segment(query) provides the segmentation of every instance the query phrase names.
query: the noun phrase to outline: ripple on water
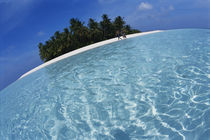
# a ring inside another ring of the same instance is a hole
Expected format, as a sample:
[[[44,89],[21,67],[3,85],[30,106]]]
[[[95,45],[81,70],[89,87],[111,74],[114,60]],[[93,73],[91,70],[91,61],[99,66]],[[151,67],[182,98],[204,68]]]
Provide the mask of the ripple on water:
[[[120,41],[112,44],[76,55],[48,66],[16,82],[0,93],[0,138],[7,139],[57,139],[61,140],[68,139],[82,139],[116,140],[137,140],[141,139],[152,140],[206,140],[210,138],[210,103],[209,54],[210,42],[208,30],[174,30]]]

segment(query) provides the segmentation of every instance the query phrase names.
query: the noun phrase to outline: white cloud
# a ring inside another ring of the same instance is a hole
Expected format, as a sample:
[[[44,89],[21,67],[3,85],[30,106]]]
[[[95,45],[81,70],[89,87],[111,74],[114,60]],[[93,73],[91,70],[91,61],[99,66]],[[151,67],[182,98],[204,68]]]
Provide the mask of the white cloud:
[[[109,4],[115,2],[117,0],[98,0],[99,3],[104,4]]]
[[[175,10],[174,9],[174,8],[171,4],[169,7],[170,12],[171,11]]]
[[[8,0],[0,0],[0,4],[4,3],[2,4],[7,3],[10,1]]]
[[[140,3],[139,8],[138,6],[139,10],[150,10],[154,7],[150,4],[145,2],[141,2],[143,3]]]
[[[160,12],[164,14],[166,14],[170,12],[175,10],[174,6],[172,5],[169,6],[165,7],[167,6],[163,7],[160,7]]]
[[[35,7],[35,4],[39,3],[40,0],[0,0],[0,5],[2,5],[1,9],[0,10],[0,24],[4,25],[5,26],[4,31],[5,33],[8,32],[16,27],[29,15],[31,10]]]
[[[37,33],[38,36],[42,36],[46,34],[44,33],[46,32],[40,31]]]
[[[0,62],[5,62],[9,59],[5,57],[0,57]]]
[[[28,13],[26,11],[30,10],[33,5],[34,1],[35,0],[17,0],[13,1],[9,0],[0,0],[0,3],[4,3],[5,4],[4,7],[6,8],[2,9],[4,11],[0,11],[4,13],[3,15],[2,13],[2,19],[1,17],[0,22],[6,22],[15,17],[17,17],[17,15],[25,15],[25,13]]]
[[[195,0],[195,4],[197,7],[204,8],[210,8],[210,0]]]

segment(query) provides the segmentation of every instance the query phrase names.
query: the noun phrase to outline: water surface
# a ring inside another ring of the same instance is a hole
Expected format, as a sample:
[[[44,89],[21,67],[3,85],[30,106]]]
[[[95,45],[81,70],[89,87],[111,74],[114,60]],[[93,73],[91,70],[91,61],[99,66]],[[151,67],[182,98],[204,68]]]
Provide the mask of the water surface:
[[[12,140],[25,139],[56,139],[60,140],[67,139],[92,140],[96,139],[101,140],[137,140],[141,139],[150,140],[180,140],[184,139],[189,140],[206,140],[210,138],[210,30],[202,29],[185,29],[183,30],[174,30],[157,33],[124,40],[100,47],[60,61],[33,73],[15,82],[7,88],[0,92],[0,138]]]

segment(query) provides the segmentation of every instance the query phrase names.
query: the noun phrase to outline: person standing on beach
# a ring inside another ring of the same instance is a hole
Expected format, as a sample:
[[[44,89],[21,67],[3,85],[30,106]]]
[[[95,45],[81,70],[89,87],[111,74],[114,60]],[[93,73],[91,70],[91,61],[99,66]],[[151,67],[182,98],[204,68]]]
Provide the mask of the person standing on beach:
[[[120,32],[118,31],[117,30],[116,35],[118,37],[118,41],[119,40],[123,39],[120,37]]]
[[[127,38],[125,32],[126,31],[122,31],[123,38],[126,39]]]

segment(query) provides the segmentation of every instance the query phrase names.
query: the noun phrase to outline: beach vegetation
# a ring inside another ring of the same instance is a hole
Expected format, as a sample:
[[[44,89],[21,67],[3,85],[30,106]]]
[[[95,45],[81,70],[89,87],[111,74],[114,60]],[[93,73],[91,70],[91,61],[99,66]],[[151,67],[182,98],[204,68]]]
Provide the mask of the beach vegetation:
[[[109,39],[116,37],[116,32],[124,32],[127,34],[138,33],[141,31],[134,29],[131,28],[130,25],[126,25],[126,23],[122,17],[120,16],[116,17],[113,22],[108,16],[109,15],[104,14],[103,16],[102,14],[102,21],[98,22],[91,18],[90,18],[86,27],[85,23],[75,18],[70,19],[70,25],[68,28],[64,28],[62,32],[58,31],[56,31],[52,37],[43,43],[39,43],[38,48],[39,46],[39,54],[42,61],[46,62],[61,55],[66,53],[80,48],[90,44]]]

